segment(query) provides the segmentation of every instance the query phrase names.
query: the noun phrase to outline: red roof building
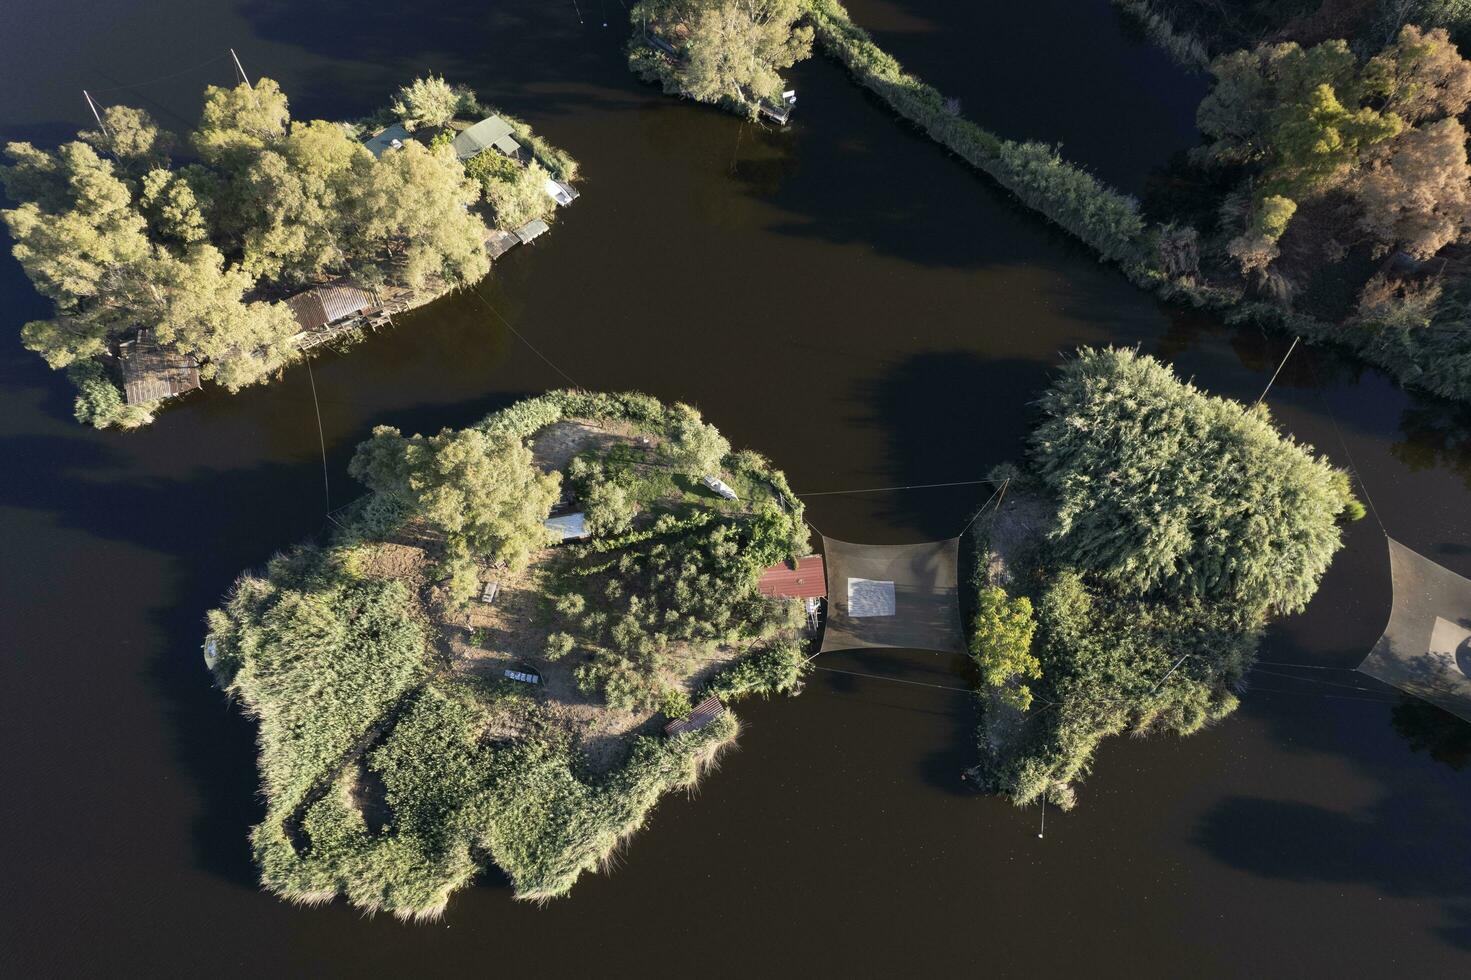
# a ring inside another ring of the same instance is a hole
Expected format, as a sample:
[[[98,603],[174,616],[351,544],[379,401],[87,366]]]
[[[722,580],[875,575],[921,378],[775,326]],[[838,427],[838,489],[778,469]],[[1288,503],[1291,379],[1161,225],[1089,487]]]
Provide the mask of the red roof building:
[[[820,555],[812,555],[798,559],[795,570],[787,562],[772,566],[763,571],[758,583],[759,590],[763,595],[779,598],[826,598],[827,588],[824,558]]]

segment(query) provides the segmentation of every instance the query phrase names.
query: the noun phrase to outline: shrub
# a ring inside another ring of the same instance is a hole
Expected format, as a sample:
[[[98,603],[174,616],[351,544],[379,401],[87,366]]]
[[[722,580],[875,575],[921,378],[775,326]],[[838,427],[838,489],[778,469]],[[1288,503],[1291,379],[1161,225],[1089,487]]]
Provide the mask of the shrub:
[[[1030,652],[1036,625],[1030,600],[1023,596],[1012,600],[1002,588],[991,587],[980,590],[969,648],[980,670],[983,683],[997,689],[1003,699],[1020,710],[1026,711],[1032,700],[1030,688],[1024,683],[1012,683],[1017,678],[1037,678],[1041,676],[1039,660]]]
[[[559,631],[549,635],[544,651],[545,659],[555,662],[571,652],[574,646],[574,639],[569,633]]]
[[[152,405],[129,405],[124,402],[122,393],[109,376],[104,366],[94,360],[77,360],[67,367],[67,373],[77,390],[74,406],[74,415],[78,421],[101,429],[111,427],[128,429],[146,424],[153,419]]]

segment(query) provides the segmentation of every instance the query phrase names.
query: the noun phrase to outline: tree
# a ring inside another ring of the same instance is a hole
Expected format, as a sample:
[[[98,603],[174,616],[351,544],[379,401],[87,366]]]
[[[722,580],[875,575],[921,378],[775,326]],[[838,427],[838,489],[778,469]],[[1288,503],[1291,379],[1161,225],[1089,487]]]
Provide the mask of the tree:
[[[199,125],[190,140],[205,162],[237,170],[247,164],[259,151],[272,145],[285,136],[290,117],[287,98],[274,80],[262,77],[252,86],[242,83],[230,89],[208,86]]]
[[[720,472],[723,460],[730,451],[729,443],[714,426],[704,422],[696,409],[682,402],[672,406],[669,439],[665,446],[665,451],[677,469],[694,476],[716,475]]]
[[[209,235],[209,222],[201,198],[190,179],[203,168],[187,168],[179,173],[160,168],[148,171],[142,178],[139,194],[139,204],[153,238],[176,248],[183,248],[208,241]]]
[[[65,143],[55,154],[46,154],[26,144],[11,144],[6,151],[18,163],[0,172],[8,193],[24,201],[18,208],[1,213],[15,243],[12,251],[39,293],[55,302],[58,315],[51,320],[30,322],[21,330],[25,346],[43,355],[52,367],[63,367],[77,359],[104,353],[108,336],[127,323],[128,303],[119,300],[130,292],[139,268],[152,256],[143,218],[133,205],[129,189],[116,174],[112,164],[82,142]]]
[[[112,156],[127,173],[138,174],[157,168],[166,167],[175,142],[173,134],[160,129],[147,112],[126,106],[109,106],[102,111],[102,118],[106,131],[95,130],[79,132],[79,139],[89,144],[100,154]]]
[[[1369,60],[1365,68],[1366,86],[1384,100],[1385,108],[1411,123],[1460,115],[1471,102],[1471,63],[1463,58],[1442,27],[1425,32],[1415,25],[1406,25],[1399,31],[1394,43]]]
[[[1228,601],[1242,610],[1295,612],[1304,607],[1341,542],[1338,521],[1352,502],[1347,476],[1273,428],[1265,409],[1209,396],[1178,380],[1165,364],[1130,351],[1083,348],[1038,402],[1045,417],[1030,437],[1030,456],[1037,474],[1060,504],[1052,537],[1059,559],[1119,588],[1142,594],[1158,592]]]
[[[1355,191],[1362,208],[1360,225],[1382,243],[1397,243],[1407,252],[1420,259],[1429,258],[1449,243],[1464,239],[1471,221],[1471,172],[1466,153],[1467,132],[1456,118],[1445,118],[1414,130],[1376,154],[1355,185]]]
[[[683,49],[682,63],[667,70],[674,89],[701,101],[741,106],[754,119],[759,102],[777,99],[785,85],[777,72],[811,56],[812,28],[796,24],[804,12],[801,0],[644,0],[630,10],[631,21],[641,29],[651,30]]]
[[[1010,598],[1003,589],[994,586],[981,589],[969,648],[980,670],[983,682],[996,690],[1001,698],[1021,711],[1027,711],[1032,701],[1031,689],[1024,683],[1013,683],[1014,678],[1040,678],[1041,672],[1040,661],[1030,652],[1036,625],[1030,600],[1026,597]]]
[[[550,537],[543,524],[559,493],[560,475],[537,472],[530,452],[521,441],[507,436],[491,436],[478,429],[442,431],[438,436],[404,438],[396,428],[375,427],[372,438],[359,445],[348,472],[376,493],[378,510],[400,509],[444,532],[452,559],[457,548],[466,554],[506,562],[515,567],[523,566],[532,550],[545,546]]]
[[[402,261],[391,272],[411,288],[421,289],[434,279],[451,286],[477,281],[490,270],[484,246],[484,223],[467,209],[480,197],[477,185],[469,179],[451,149],[444,147],[432,150],[417,143],[407,143],[402,150],[384,156],[373,168],[358,200],[359,211],[354,222],[355,237],[349,248],[353,256],[381,258],[401,256]]]
[[[491,208],[495,226],[500,229],[513,230],[534,219],[549,219],[555,211],[555,202],[546,191],[547,173],[535,160],[525,167],[499,157],[505,165],[496,164],[492,175],[484,177],[481,185],[487,202]],[[472,159],[476,160],[497,156],[491,151],[486,151]],[[486,172],[484,165],[474,169]]]
[[[461,108],[464,97],[441,77],[431,74],[421,78],[417,78],[399,90],[392,104],[392,110],[410,131],[423,127],[434,128],[443,126],[453,120]]]
[[[331,270],[344,268],[359,243],[355,225],[368,218],[357,204],[376,167],[371,154],[338,125],[321,121],[292,123],[289,135],[256,156],[236,183],[237,191],[233,203],[243,239],[244,265],[254,276],[297,285],[319,280]]]
[[[213,378],[232,392],[259,381],[284,366],[295,354],[290,340],[299,327],[284,303],[246,302],[244,296],[254,288],[254,277],[238,266],[227,266],[221,253],[210,244],[191,247],[181,258],[157,248],[136,285],[139,293],[132,319],[150,330],[155,341],[202,360],[201,377]]]

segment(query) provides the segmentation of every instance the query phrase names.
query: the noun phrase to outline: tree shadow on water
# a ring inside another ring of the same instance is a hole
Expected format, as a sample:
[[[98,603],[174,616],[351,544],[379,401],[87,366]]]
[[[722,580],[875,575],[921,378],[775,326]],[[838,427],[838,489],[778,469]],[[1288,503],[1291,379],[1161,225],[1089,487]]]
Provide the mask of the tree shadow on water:
[[[1471,950],[1471,891],[1465,875],[1471,864],[1471,839],[1464,834],[1443,834],[1446,815],[1433,799],[1417,794],[1395,794],[1353,815],[1310,804],[1241,796],[1227,798],[1208,815],[1196,832],[1196,842],[1220,861],[1263,877],[1303,883],[1345,884],[1364,883],[1397,898],[1439,900],[1448,922],[1435,932],[1455,946]]]
[[[972,350],[926,352],[909,358],[875,380],[862,382],[855,399],[872,410],[857,422],[886,431],[887,443],[882,468],[890,485],[901,486],[983,480],[996,464],[1021,460],[1031,418],[1030,405],[1046,386],[1050,363],[1012,358],[986,358]],[[994,488],[979,483],[938,494],[933,490],[906,490],[889,494],[880,516],[899,525],[917,528],[933,540],[956,536]]]

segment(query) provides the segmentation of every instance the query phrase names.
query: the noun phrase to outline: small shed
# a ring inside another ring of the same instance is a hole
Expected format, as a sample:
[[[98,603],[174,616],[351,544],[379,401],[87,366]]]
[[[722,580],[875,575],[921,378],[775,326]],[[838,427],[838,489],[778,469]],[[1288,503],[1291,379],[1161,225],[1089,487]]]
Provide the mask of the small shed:
[[[363,145],[370,151],[375,158],[381,158],[387,151],[399,149],[413,137],[402,123],[396,123],[376,133],[367,139],[363,141]]]
[[[664,729],[666,735],[671,737],[702,729],[726,710],[718,697],[711,696],[696,706],[686,718],[669,722]]]
[[[146,331],[140,331],[137,340],[119,344],[117,362],[122,381],[125,400],[128,404],[148,403],[176,396],[201,387],[198,362],[195,357],[169,351],[151,342]]]
[[[514,233],[498,229],[491,229],[488,234],[485,243],[487,253],[492,260],[498,259],[509,250],[519,244],[520,240]]]
[[[540,219],[533,219],[514,231],[515,237],[523,244],[528,244],[536,238],[550,230],[546,222]]]
[[[305,290],[287,298],[285,302],[303,331],[317,330],[376,308],[381,304],[374,292],[344,281],[334,283]]]
[[[558,537],[559,541],[577,540],[586,538],[588,534],[584,512],[576,512],[555,517],[551,517],[544,521],[544,526]]]
[[[458,158],[462,162],[471,159],[487,149],[493,148],[507,157],[516,157],[521,151],[521,146],[512,138],[513,128],[509,122],[497,115],[493,115],[457,134],[452,144]]]
[[[798,559],[794,568],[787,563],[781,563],[765,569],[758,580],[758,589],[761,594],[775,598],[791,598],[814,599],[825,598],[827,594],[827,583],[824,557],[820,555],[810,555]]]

